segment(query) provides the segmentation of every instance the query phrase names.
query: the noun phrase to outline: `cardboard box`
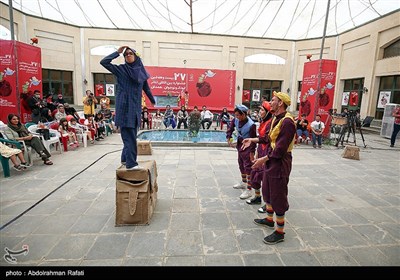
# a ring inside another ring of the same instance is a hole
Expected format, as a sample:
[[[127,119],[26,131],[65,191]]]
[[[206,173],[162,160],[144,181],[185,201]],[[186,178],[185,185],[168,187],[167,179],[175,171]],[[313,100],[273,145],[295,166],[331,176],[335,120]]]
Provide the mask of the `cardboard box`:
[[[137,141],[137,147],[138,155],[152,155],[152,148],[150,140],[140,140],[142,141]]]
[[[344,150],[342,154],[342,157],[345,158],[357,160],[360,160],[359,151],[360,151],[359,147],[355,146],[352,146],[346,145]]]
[[[144,225],[149,224],[156,204],[158,187],[157,180],[157,170],[156,163],[153,159],[148,161],[138,161],[139,165],[144,169],[132,170],[126,170],[124,166],[119,167],[116,171],[116,218],[115,225],[117,226],[130,225]]]

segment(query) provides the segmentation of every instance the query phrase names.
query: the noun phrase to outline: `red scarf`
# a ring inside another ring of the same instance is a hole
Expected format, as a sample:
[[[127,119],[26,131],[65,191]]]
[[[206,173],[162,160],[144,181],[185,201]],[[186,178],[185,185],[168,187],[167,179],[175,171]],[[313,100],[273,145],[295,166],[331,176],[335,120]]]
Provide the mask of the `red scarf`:
[[[261,122],[260,125],[258,129],[259,137],[261,138],[265,136],[266,135],[266,131],[267,125],[271,122],[272,118],[270,118],[270,119],[264,122]],[[261,144],[263,149],[265,149],[267,145],[265,144]]]

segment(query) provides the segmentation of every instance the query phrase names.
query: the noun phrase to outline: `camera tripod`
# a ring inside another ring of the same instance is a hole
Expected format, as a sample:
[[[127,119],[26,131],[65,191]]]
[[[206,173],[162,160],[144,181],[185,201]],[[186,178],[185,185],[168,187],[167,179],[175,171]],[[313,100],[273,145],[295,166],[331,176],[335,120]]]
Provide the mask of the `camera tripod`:
[[[341,126],[339,134],[339,137],[337,138],[335,146],[338,147],[339,143],[339,141],[343,147],[343,144],[346,132],[347,132],[347,136],[346,143],[350,142],[349,141],[350,134],[352,134],[353,138],[354,145],[357,146],[356,141],[356,130],[358,127],[364,146],[365,149],[366,147],[365,140],[362,131],[360,122],[357,117],[356,113],[351,112],[347,117],[347,124]]]

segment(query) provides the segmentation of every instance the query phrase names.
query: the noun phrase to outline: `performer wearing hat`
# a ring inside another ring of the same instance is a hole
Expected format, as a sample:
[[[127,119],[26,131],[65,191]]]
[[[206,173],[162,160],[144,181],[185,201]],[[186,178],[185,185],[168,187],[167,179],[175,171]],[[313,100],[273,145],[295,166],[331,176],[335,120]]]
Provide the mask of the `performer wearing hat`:
[[[263,177],[264,169],[264,165],[259,168],[255,168],[251,170],[250,179],[251,186],[255,191],[255,196],[245,202],[248,204],[261,204],[261,182]],[[269,130],[270,122],[271,124],[272,115],[270,112],[270,105],[268,101],[263,101],[260,107],[260,113],[259,111],[260,119],[260,124],[258,130],[258,137],[265,137],[266,131]],[[267,151],[267,144],[258,144],[255,158],[260,158],[265,156]]]
[[[100,64],[117,77],[118,85],[116,95],[115,125],[119,127],[121,132],[121,136],[124,145],[121,156],[121,163],[126,165],[127,170],[137,169],[140,168],[137,162],[137,132],[140,127],[142,104],[142,91],[144,91],[152,104],[155,105],[155,100],[151,92],[149,85],[147,81],[150,76],[147,72],[140,58],[135,51],[127,46],[121,46],[117,51],[107,56],[100,61]],[[125,59],[125,63],[120,65],[115,65],[110,62],[117,57],[122,53]]]
[[[248,108],[241,104],[235,106],[234,112],[235,118],[233,119],[229,128],[227,131],[226,136],[229,146],[234,147],[231,139],[233,133],[236,127],[237,135],[237,141],[236,148],[238,152],[238,159],[239,167],[241,174],[242,178],[242,182],[235,185],[234,186],[235,189],[246,189],[240,196],[241,199],[245,199],[252,196],[252,189],[250,181],[250,177],[252,162],[254,159],[254,155],[256,147],[254,142],[245,149],[241,149],[243,139],[248,138],[256,137],[256,126],[252,120],[247,116]]]
[[[296,130],[295,122],[290,113],[286,111],[287,107],[291,105],[291,99],[287,93],[275,92],[270,103],[271,107],[271,112],[274,116],[271,122],[270,128],[264,137],[243,140],[242,148],[245,149],[255,142],[268,144],[266,156],[257,159],[251,168],[258,168],[264,165],[264,174],[262,182],[262,188],[263,198],[266,203],[267,217],[263,219],[254,219],[255,224],[275,229],[275,224],[273,218],[274,212],[276,215],[276,230],[271,234],[264,238],[264,243],[273,244],[284,241],[284,235],[285,213],[289,208],[288,199],[288,187],[289,177],[292,166],[292,156],[291,151],[294,145]]]

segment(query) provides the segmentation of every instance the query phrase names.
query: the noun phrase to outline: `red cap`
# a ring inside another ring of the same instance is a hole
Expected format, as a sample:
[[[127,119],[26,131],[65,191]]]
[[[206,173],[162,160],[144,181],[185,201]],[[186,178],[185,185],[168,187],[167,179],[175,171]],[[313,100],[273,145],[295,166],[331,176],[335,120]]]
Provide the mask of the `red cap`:
[[[268,113],[270,111],[271,107],[270,108],[270,103],[267,101],[263,101],[261,107],[263,107]]]

